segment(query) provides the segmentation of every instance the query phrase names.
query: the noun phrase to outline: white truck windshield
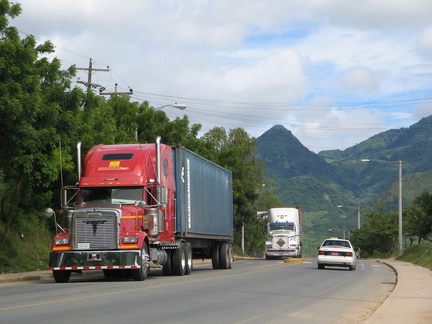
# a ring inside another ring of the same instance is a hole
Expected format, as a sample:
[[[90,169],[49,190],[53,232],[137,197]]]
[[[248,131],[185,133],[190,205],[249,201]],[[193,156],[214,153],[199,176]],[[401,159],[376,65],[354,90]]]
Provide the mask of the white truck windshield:
[[[294,224],[275,223],[274,223],[270,224],[270,230],[271,232],[278,231],[294,231]]]

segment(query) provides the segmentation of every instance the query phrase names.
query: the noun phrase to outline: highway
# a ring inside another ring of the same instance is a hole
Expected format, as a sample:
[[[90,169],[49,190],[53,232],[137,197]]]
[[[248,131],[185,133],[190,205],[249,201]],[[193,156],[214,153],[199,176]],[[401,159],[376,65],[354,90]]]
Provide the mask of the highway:
[[[197,262],[191,275],[182,277],[174,276],[165,278],[160,270],[153,270],[147,280],[139,283],[126,278],[105,278],[101,275],[87,276],[72,276],[70,283],[58,284],[51,280],[2,284],[0,288],[0,323],[65,323],[226,323],[280,323],[284,322],[305,323],[340,323],[345,322],[360,323],[367,319],[372,312],[379,307],[395,287],[395,273],[386,265],[374,261],[358,260],[357,270],[353,271],[343,268],[317,270],[316,259],[306,259],[303,264],[285,263],[279,260],[248,259],[234,262],[232,270],[213,270],[208,262]]]

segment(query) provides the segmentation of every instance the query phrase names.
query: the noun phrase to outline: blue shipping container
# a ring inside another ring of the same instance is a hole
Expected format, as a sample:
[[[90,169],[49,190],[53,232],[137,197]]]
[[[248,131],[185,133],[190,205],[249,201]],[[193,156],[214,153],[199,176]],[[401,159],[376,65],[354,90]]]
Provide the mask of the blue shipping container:
[[[204,158],[177,144],[173,149],[176,187],[176,235],[181,237],[198,238],[227,239],[232,239],[233,235],[233,202],[232,175],[230,171]]]

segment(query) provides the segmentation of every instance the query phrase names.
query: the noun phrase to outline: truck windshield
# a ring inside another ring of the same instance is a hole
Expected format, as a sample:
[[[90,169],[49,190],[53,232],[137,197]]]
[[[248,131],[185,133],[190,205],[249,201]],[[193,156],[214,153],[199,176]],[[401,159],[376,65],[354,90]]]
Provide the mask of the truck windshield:
[[[82,203],[89,204],[132,204],[135,202],[143,199],[143,188],[132,187],[126,188],[125,187],[119,188],[113,188],[99,187],[97,188],[85,188],[81,190],[81,199]]]
[[[274,224],[270,224],[270,231],[293,231],[294,229],[294,224],[289,224],[277,223],[279,224],[272,223]]]

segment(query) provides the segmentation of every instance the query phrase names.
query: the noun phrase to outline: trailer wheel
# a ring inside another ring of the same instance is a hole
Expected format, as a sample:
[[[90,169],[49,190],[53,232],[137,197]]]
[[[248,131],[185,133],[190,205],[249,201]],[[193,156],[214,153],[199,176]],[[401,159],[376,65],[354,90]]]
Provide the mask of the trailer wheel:
[[[175,275],[182,276],[185,274],[186,266],[186,259],[185,248],[183,243],[180,243],[179,247],[173,251],[172,258],[172,266],[173,274]]]
[[[131,273],[132,277],[135,281],[142,281],[146,279],[148,275],[149,271],[150,263],[150,259],[147,246],[146,243],[143,243],[143,247],[140,260],[140,265],[141,267],[137,269],[132,269]]]
[[[56,283],[67,283],[69,280],[71,275],[71,271],[69,270],[53,270],[53,276],[55,280]]]
[[[218,243],[214,245],[212,249],[212,263],[213,269],[220,269],[220,246]]]
[[[185,275],[190,275],[192,271],[193,267],[192,249],[191,246],[190,242],[185,242],[184,245],[185,249],[186,266],[185,271]]]
[[[162,271],[165,276],[169,276],[173,275],[172,266],[172,251],[170,250],[166,250],[167,255],[167,259],[165,264],[163,266]]]
[[[222,243],[220,246],[220,256],[219,254],[220,259],[219,261],[220,269],[229,269],[231,266],[231,259],[229,251],[229,245],[226,243]]]

